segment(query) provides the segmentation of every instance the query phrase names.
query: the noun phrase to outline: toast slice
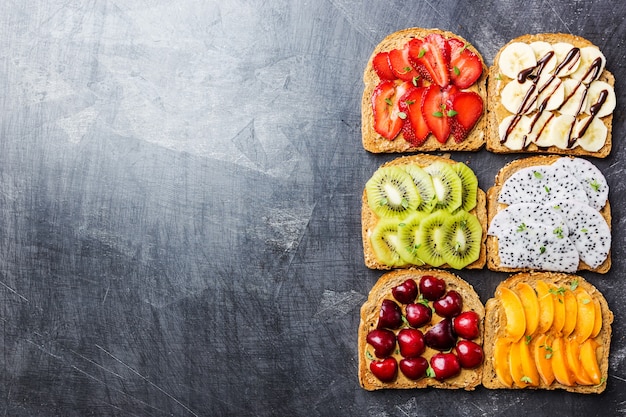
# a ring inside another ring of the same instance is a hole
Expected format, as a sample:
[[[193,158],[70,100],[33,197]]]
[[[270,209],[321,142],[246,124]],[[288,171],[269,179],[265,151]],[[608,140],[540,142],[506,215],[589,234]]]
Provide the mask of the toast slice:
[[[365,390],[392,389],[404,389],[434,387],[436,388],[473,390],[482,380],[482,365],[472,369],[462,369],[458,375],[440,381],[431,376],[425,376],[416,380],[409,379],[399,369],[396,377],[390,382],[382,382],[370,370],[371,361],[377,360],[373,348],[366,340],[368,333],[377,327],[381,304],[384,299],[393,300],[392,288],[411,278],[419,285],[421,277],[428,275],[444,280],[447,290],[454,290],[462,296],[463,304],[463,311],[473,311],[478,315],[480,335],[472,341],[481,346],[483,339],[482,335],[483,329],[484,307],[472,286],[461,278],[451,272],[435,269],[411,269],[388,272],[382,275],[370,291],[368,298],[360,310],[360,322],[358,332],[359,383]],[[434,312],[431,322],[418,329],[424,333],[431,327],[443,319]],[[427,347],[421,356],[429,361],[438,350]],[[396,343],[396,348],[391,356],[398,362],[402,359]],[[407,306],[400,303],[403,316]],[[396,328],[395,333],[400,330]]]
[[[484,347],[485,358],[482,380],[482,385],[489,389],[519,389],[523,388],[552,390],[559,389],[583,394],[600,393],[606,389],[613,316],[604,296],[592,285],[580,276],[559,273],[541,272],[527,272],[510,276],[497,287],[494,298],[489,299],[486,304]],[[536,291],[535,305],[539,305],[539,312],[525,305],[534,305],[529,301]],[[524,283],[531,288],[531,297],[527,297],[523,291]],[[513,292],[519,301],[510,301]],[[521,321],[522,327],[517,326]]]
[[[482,99],[483,111],[487,109],[487,79],[488,69],[476,48],[463,38],[451,32],[438,29],[408,28],[388,35],[376,46],[369,59],[363,74],[364,89],[362,97],[361,113],[362,119],[362,145],[368,151],[374,153],[394,153],[442,151],[476,151],[483,147],[485,142],[486,118],[481,116],[464,140],[458,141],[452,136],[444,143],[439,142],[432,133],[428,135],[423,143],[415,144],[406,140],[404,135],[401,131],[393,140],[386,139],[374,130],[374,114],[372,104],[372,94],[381,81],[373,65],[374,58],[381,52],[388,52],[395,49],[402,49],[411,40],[416,38],[422,39],[431,34],[441,34],[446,40],[456,39],[463,43],[465,47],[479,58],[482,69],[481,75],[474,84],[461,90],[477,93]],[[419,85],[426,86],[430,84],[424,77],[420,77]],[[451,71],[455,71],[454,67]],[[396,80],[396,84],[400,81]]]
[[[381,219],[371,208],[368,202],[367,190],[365,188],[362,195],[362,202],[361,217],[362,223],[362,241],[364,253],[364,260],[367,267],[371,269],[388,270],[395,268],[407,268],[420,265],[412,265],[408,263],[401,265],[388,265],[378,259],[374,250],[371,239],[376,226]],[[468,212],[477,218],[480,223],[482,231],[482,235],[480,241],[480,250],[479,257],[473,262],[465,267],[468,269],[481,269],[485,266],[487,252],[486,248],[487,226],[486,194],[478,187],[476,198],[476,206]],[[420,167],[426,167],[436,162],[441,162],[452,165],[458,163],[446,156],[439,156],[427,154],[416,154],[407,156],[399,157],[384,164],[380,167],[397,166],[404,166],[414,164]],[[444,264],[437,267],[444,268],[450,268],[449,264]]]
[[[556,155],[536,155],[512,161],[503,167],[495,177],[494,186],[488,189],[487,194],[487,203],[488,223],[490,226],[497,213],[506,208],[506,204],[498,202],[498,198],[503,185],[514,173],[522,169],[535,166],[550,165],[556,162],[562,156]],[[486,261],[488,269],[493,271],[508,272],[519,272],[531,270],[528,268],[516,268],[503,266],[499,254],[499,246],[498,237],[489,234],[486,239],[487,254]],[[603,274],[607,273],[611,267],[611,252],[609,251],[605,260],[598,266],[594,268],[580,260],[577,270],[587,270]],[[611,228],[611,207],[607,198],[605,206],[599,211],[605,220],[609,228]]]
[[[586,99],[582,94],[584,90],[588,93],[596,88],[590,86],[600,82],[607,83],[612,96],[609,100],[614,103],[614,76],[604,67],[603,54],[601,71],[592,83],[587,82],[592,78],[591,73],[582,85],[574,78],[581,78],[582,68],[573,74],[556,77],[552,83],[545,83],[568,55],[561,52],[553,56],[558,58],[558,64],[552,69],[541,72],[542,77],[534,77],[541,65],[534,66],[534,74],[527,78],[522,73],[518,74],[518,80],[526,78],[524,85],[536,84],[536,91],[543,91],[541,98],[534,100],[532,94],[528,95],[528,111],[520,111],[519,103],[504,92],[504,98],[509,105],[503,104],[503,92],[509,84],[522,85],[513,79],[510,71],[500,65],[510,63],[509,53],[505,52],[505,58],[501,59],[507,47],[521,43],[528,45],[541,45],[534,48],[537,61],[549,50],[556,45],[559,51],[568,51],[564,45],[582,50],[589,48],[599,54],[599,49],[588,40],[575,35],[559,33],[543,33],[531,35],[524,35],[510,41],[499,50],[489,71],[488,83],[488,101],[486,150],[497,153],[532,153],[555,154],[604,158],[610,154],[612,146],[612,125],[613,113],[595,118],[601,121],[604,127],[591,123],[584,140],[576,141],[575,137],[585,123],[581,119],[587,119],[592,102],[579,106],[576,101],[580,98],[589,101],[589,94]],[[552,90],[556,99],[559,93],[571,103],[566,106],[553,102],[540,111],[539,106]],[[606,128],[606,138],[603,143],[596,139],[591,139],[596,133]],[[551,139],[550,131],[553,128],[563,140],[556,142]],[[580,67],[590,68],[591,64],[581,59]],[[567,87],[564,94],[558,89],[561,82],[563,88]],[[559,118],[562,114],[571,115],[570,117]],[[586,143],[585,148],[577,145],[582,142]],[[564,75],[568,70],[561,70]],[[577,58],[573,56],[572,63]]]

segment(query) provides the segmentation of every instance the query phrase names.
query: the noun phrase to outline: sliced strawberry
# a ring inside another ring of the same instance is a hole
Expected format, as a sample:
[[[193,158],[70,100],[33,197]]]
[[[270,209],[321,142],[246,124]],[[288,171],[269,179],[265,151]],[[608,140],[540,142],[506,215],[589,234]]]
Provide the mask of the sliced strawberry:
[[[457,143],[462,142],[467,136],[472,129],[483,114],[483,100],[477,93],[471,92],[459,91],[449,96],[447,103],[448,113],[452,135]]]
[[[458,39],[452,38],[447,41],[450,48],[450,79],[453,84],[462,89],[468,88],[478,80],[482,74],[483,68],[483,64],[480,57],[466,47],[464,43]]]
[[[405,115],[401,113],[398,104],[399,100],[406,92],[411,87],[411,83],[406,82],[396,85],[393,81],[385,80],[377,85],[372,94],[371,101],[373,110],[374,124],[375,131],[387,139],[391,140],[395,139],[401,130],[404,123]]]
[[[450,135],[450,126],[447,113],[446,104],[448,97],[448,91],[443,89],[436,84],[431,84],[426,90],[423,97],[422,108],[421,108],[423,117],[429,129],[440,143],[445,143]]]
[[[430,132],[422,113],[421,108],[424,94],[427,89],[426,87],[414,87],[410,89],[400,98],[399,105],[400,110],[407,115],[402,130],[403,138],[414,146],[421,146],[426,140]]]
[[[391,68],[396,78],[406,81],[413,82],[417,85],[417,81],[419,78],[419,74],[411,64],[409,60],[409,48],[408,43],[401,49],[394,49],[389,52],[389,59],[391,66]]]
[[[450,83],[449,72],[450,47],[443,36],[439,34],[433,33],[428,35],[423,39],[412,39],[409,43],[409,60],[422,76],[441,87],[445,87]]]
[[[373,69],[377,74],[381,80],[392,80],[396,79],[396,78],[392,70],[388,52],[380,52],[374,56],[372,64]]]

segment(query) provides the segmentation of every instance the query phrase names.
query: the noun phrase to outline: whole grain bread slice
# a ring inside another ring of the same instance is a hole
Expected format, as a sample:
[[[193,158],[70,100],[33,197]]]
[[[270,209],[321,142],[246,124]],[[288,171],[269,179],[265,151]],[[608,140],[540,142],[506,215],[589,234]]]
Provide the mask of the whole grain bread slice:
[[[439,33],[447,39],[456,38],[463,42],[467,48],[479,56],[483,62],[483,73],[476,83],[465,91],[475,91],[482,97],[485,111],[487,107],[487,79],[488,69],[477,49],[462,37],[451,32],[435,28],[431,29],[413,27],[405,29],[389,34],[375,47],[368,61],[363,74],[364,89],[362,97],[361,111],[362,123],[362,145],[368,151],[374,153],[395,153],[443,151],[477,151],[485,145],[486,117],[482,116],[464,141],[457,143],[452,136],[442,145],[431,133],[422,145],[416,147],[404,139],[402,133],[393,140],[388,140],[377,133],[373,127],[373,112],[371,102],[372,93],[380,81],[372,65],[373,59],[379,52],[388,51],[403,47],[406,42],[414,38],[422,38],[431,33]]]
[[[379,219],[377,215],[373,212],[367,202],[367,191],[364,189],[362,196],[361,223],[362,225],[362,241],[364,253],[364,260],[367,267],[371,269],[388,270],[393,268],[380,262],[376,258],[372,245],[371,240],[372,233]],[[478,187],[477,194],[477,202],[476,207],[469,212],[477,217],[482,227],[482,234],[480,255],[478,259],[466,267],[468,269],[482,269],[486,263],[487,251],[486,247],[487,227],[486,193]],[[451,159],[448,155],[442,156],[427,154],[415,154],[397,158],[386,163],[381,166],[398,166],[402,165],[415,164],[421,167],[425,167],[433,163],[438,161],[450,164],[458,163]],[[448,264],[444,264],[440,268],[448,268]]]
[[[516,42],[531,43],[537,41],[543,41],[553,44],[560,42],[569,43],[578,48],[590,46],[595,46],[592,42],[579,36],[561,33],[541,33],[539,34],[526,34],[511,40],[501,48],[495,56],[493,65],[489,68],[487,86],[488,90],[487,99],[487,119],[486,149],[491,152],[504,154],[509,153],[524,153],[555,154],[577,156],[588,156],[600,158],[605,158],[610,154],[612,146],[612,126],[613,114],[601,118],[608,130],[607,138],[603,147],[595,152],[586,151],[579,146],[572,149],[562,149],[556,146],[545,147],[539,147],[532,142],[525,148],[521,150],[513,150],[500,142],[499,126],[503,119],[511,115],[503,106],[500,99],[500,93],[504,87],[511,79],[502,74],[498,64],[501,52],[510,44]],[[613,74],[605,68],[598,79],[614,87],[615,81]]]
[[[383,299],[393,299],[392,288],[412,277],[418,285],[422,276],[431,275],[444,280],[446,284],[447,290],[455,290],[463,297],[463,311],[473,311],[477,313],[480,319],[480,336],[473,341],[481,346],[483,339],[483,320],[485,313],[484,307],[478,295],[470,284],[458,276],[450,272],[437,269],[409,269],[407,270],[396,270],[383,274],[372,288],[367,299],[360,309],[360,322],[358,332],[358,355],[359,369],[358,376],[360,385],[366,390],[391,389],[405,389],[433,387],[437,388],[474,390],[476,386],[480,384],[482,379],[482,366],[472,369],[462,369],[458,376],[441,381],[431,377],[424,377],[416,381],[410,380],[399,371],[397,378],[391,382],[382,382],[371,373],[369,366],[374,357],[373,349],[366,341],[367,334],[377,326],[380,307]],[[420,329],[425,333],[430,327],[443,319],[434,313],[430,324]],[[429,360],[437,351],[428,347],[422,356]],[[402,356],[397,352],[392,355],[399,361]],[[402,309],[404,314],[404,305]]]
[[[498,173],[495,178],[494,185],[487,190],[487,211],[488,223],[489,225],[497,213],[508,205],[498,202],[498,197],[503,184],[512,175],[520,169],[532,166],[550,165],[563,156],[557,155],[536,155],[515,160],[504,166]],[[486,257],[487,268],[493,271],[508,272],[518,272],[527,271],[529,269],[505,267],[501,265],[498,249],[498,237],[489,234],[486,239],[487,256]],[[587,270],[603,274],[607,273],[611,267],[611,252],[609,252],[606,260],[596,268],[592,268],[581,260],[577,270]],[[611,226],[611,208],[608,199],[606,204],[600,211],[610,228]]]
[[[494,350],[496,338],[506,335],[506,314],[498,295],[502,288],[514,289],[519,282],[527,283],[534,288],[537,281],[541,280],[553,285],[563,291],[569,291],[575,287],[584,289],[591,297],[599,301],[602,317],[602,326],[600,332],[594,339],[599,345],[596,354],[602,378],[600,384],[594,385],[579,385],[569,386],[560,384],[556,379],[552,384],[546,385],[542,379],[537,387],[527,387],[531,389],[544,389],[548,390],[563,389],[571,392],[589,394],[603,392],[606,387],[609,363],[609,354],[612,330],[611,326],[614,316],[605,298],[598,289],[580,276],[561,273],[543,272],[526,272],[513,275],[498,285],[494,297],[489,299],[486,304],[484,344],[483,344],[485,359],[483,367],[482,385],[489,389],[510,389],[501,382],[496,373],[494,362]],[[534,335],[530,335],[527,340],[531,343]]]

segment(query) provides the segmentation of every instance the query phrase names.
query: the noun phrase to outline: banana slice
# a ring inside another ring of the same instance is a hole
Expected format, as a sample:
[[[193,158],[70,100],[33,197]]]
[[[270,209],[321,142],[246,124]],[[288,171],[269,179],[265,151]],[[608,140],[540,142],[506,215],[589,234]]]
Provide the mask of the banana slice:
[[[584,84],[588,84],[597,79],[604,69],[606,63],[606,59],[602,52],[596,46],[588,46],[580,49],[581,55],[581,62],[577,70],[570,75],[570,77],[583,82]],[[593,64],[596,59],[600,59],[600,65],[596,71],[590,70]]]
[[[602,105],[596,116],[600,118],[610,115],[614,110],[616,106],[616,96],[613,87],[607,83],[602,81],[593,81],[588,88],[586,105],[584,109],[585,113],[591,114],[591,106],[597,103],[601,93],[604,89],[607,91],[607,96],[605,101]]]
[[[582,112],[587,107],[587,89],[585,85],[574,79],[568,78],[563,81],[564,91],[564,102],[559,110],[560,113],[575,116]]]
[[[526,138],[527,133],[530,129],[531,117],[523,115],[521,116],[512,115],[505,118],[499,125],[499,134],[501,141],[506,136],[505,146],[513,150],[521,150],[529,143],[527,137]],[[511,125],[517,117],[520,117],[512,128]],[[507,136],[507,131],[511,127],[511,129]]]
[[[576,143],[585,150],[591,152],[595,152],[603,147],[606,141],[608,133],[608,130],[605,124],[599,118],[593,118],[584,133],[582,137],[578,137],[581,130],[587,124],[591,115],[578,121],[574,129],[575,135],[578,138]]]
[[[530,45],[522,42],[513,42],[505,47],[500,54],[498,65],[502,74],[512,79],[516,79],[520,71],[537,66],[537,63],[534,52]]]
[[[546,143],[547,133],[549,129],[549,122],[555,117],[553,113],[548,111],[544,111],[531,116],[531,121],[529,129],[530,130],[527,134],[527,142],[532,142],[536,144],[541,147],[549,147],[551,144]]]
[[[553,118],[549,125],[545,140],[549,145],[547,146],[555,146],[561,149],[568,149],[569,140],[576,122],[576,117],[569,115],[561,115]]]
[[[527,80],[523,83],[519,83],[515,78],[505,86],[500,93],[502,105],[511,113],[517,114],[518,113],[523,114],[531,112],[537,108],[537,89],[531,80]],[[527,100],[524,100],[532,87],[533,90]]]
[[[544,63],[542,74],[551,73],[555,68],[557,64],[557,59],[551,44],[547,42],[543,41],[536,41],[536,42],[529,43],[535,54],[535,57],[538,62],[543,58],[549,53],[551,53],[551,57]]]
[[[557,76],[562,77],[567,76],[575,72],[578,68],[581,60],[580,55],[579,49],[574,47],[572,44],[564,42],[560,42],[552,45],[553,48],[557,57],[558,64],[557,67],[558,71]],[[563,64],[572,50],[578,49],[578,53],[574,53],[570,60],[565,64]]]
[[[562,80],[559,78],[550,74],[544,74],[542,73],[538,81],[538,93],[537,108],[545,110],[555,110],[559,108],[565,99],[565,89]]]

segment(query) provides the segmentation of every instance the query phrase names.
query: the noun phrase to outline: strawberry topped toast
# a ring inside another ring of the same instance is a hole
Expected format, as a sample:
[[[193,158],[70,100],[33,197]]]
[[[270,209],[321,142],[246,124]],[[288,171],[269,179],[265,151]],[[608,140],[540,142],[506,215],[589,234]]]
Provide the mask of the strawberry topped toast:
[[[483,147],[485,122],[483,115],[486,105],[486,80],[488,71],[479,52],[463,38],[450,32],[434,29],[410,28],[390,34],[376,46],[365,69],[363,78],[365,86],[362,99],[362,141],[365,149],[374,153],[388,153],[422,151],[474,151]]]

